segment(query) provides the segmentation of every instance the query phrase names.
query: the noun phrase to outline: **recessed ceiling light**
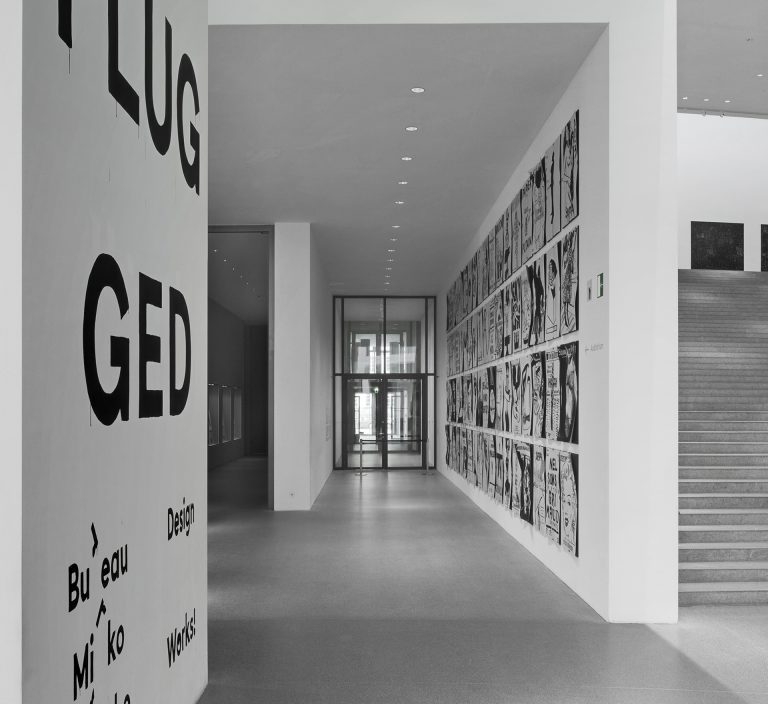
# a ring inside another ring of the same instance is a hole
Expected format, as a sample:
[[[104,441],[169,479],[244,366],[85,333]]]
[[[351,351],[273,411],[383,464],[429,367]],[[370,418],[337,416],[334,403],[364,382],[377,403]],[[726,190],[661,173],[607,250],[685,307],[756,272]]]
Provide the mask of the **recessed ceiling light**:
[[[688,100],[688,96],[684,96],[683,95],[682,100],[686,101],[684,100]]]
[[[401,205],[405,204],[405,202],[400,200],[399,201],[395,201],[395,205]]]
[[[763,78],[764,76],[764,74],[762,73],[758,73],[757,76],[759,78]]]
[[[401,226],[399,225],[392,225],[392,228],[395,229],[400,229]]]
[[[398,240],[398,238],[394,237],[389,239],[391,240],[389,241],[393,242],[397,242]]]
[[[420,94],[425,92],[425,89],[422,87],[412,87],[410,91],[416,94]]]
[[[408,181],[400,181],[399,180],[398,185],[408,185]]]
[[[413,160],[413,157],[405,155],[407,156],[401,156],[401,160],[405,162],[408,162]]]
[[[711,99],[707,98],[702,99],[705,101],[703,102],[709,102],[709,100]]]
[[[388,249],[387,251],[390,253],[393,253],[397,250],[393,249]]]
[[[731,103],[731,100],[729,99],[725,99],[724,102],[728,104],[729,103]]]
[[[394,259],[390,258],[391,259],[387,259],[387,262],[392,263],[394,262]]]
[[[392,271],[392,267],[386,267],[385,270],[388,271]]]
[[[408,126],[404,129],[408,132],[414,132],[418,131],[418,127],[416,126]]]
[[[389,281],[385,281],[385,285],[387,286],[391,284],[390,283]]]
[[[227,261],[227,260],[225,257],[224,260],[225,264]]]
[[[213,253],[217,253],[218,250],[216,249],[212,250],[215,252]]]

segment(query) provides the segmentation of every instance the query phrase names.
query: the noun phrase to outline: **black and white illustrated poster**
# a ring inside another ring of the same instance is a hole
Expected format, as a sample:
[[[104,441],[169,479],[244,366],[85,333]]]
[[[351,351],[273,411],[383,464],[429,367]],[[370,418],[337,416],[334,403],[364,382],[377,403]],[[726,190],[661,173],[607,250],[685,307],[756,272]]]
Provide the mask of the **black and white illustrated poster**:
[[[533,253],[537,252],[542,249],[545,243],[546,200],[546,179],[545,160],[542,158],[531,173],[532,189],[533,239]]]
[[[512,423],[511,432],[518,435],[522,434],[522,413],[521,396],[522,390],[521,369],[521,365],[519,361],[509,363],[512,374]]]
[[[510,208],[508,207],[503,216],[503,221],[504,225],[503,230],[503,243],[504,259],[503,280],[507,281],[514,272],[512,257],[511,232]]]
[[[522,307],[523,309],[521,282],[523,281],[519,275],[515,277],[510,285],[510,309],[509,314],[511,321],[512,351],[513,353],[521,351],[524,346],[522,332]]]
[[[525,266],[520,278],[521,288],[521,330],[522,336],[521,345],[523,349],[530,347],[533,344],[531,336],[533,326],[534,312],[533,308],[534,304],[534,297],[533,278],[534,274],[532,266]]]
[[[537,530],[546,536],[546,481],[545,477],[546,469],[546,451],[543,446],[533,445],[533,508],[534,526]]]
[[[522,242],[523,234],[521,200],[521,195],[518,190],[509,208],[509,212],[511,239],[511,251],[512,271],[513,275],[522,265]]]
[[[544,331],[545,341],[551,341],[560,337],[561,295],[560,260],[561,244],[559,242],[548,250],[545,256],[544,268],[545,272],[545,302]]]
[[[487,238],[488,245],[488,292],[489,296],[496,288],[497,284],[496,250],[496,239],[495,230],[491,230]]]
[[[579,111],[576,111],[563,130],[560,141],[561,145],[561,221],[563,228],[579,216]]]
[[[524,183],[520,193],[521,203],[522,238],[522,263],[527,262],[536,251],[534,243],[533,222],[533,179],[529,176]]]
[[[531,297],[531,328],[529,338],[529,346],[534,346],[544,342],[544,313],[545,302],[544,279],[544,258],[543,256],[536,259],[527,267]]]
[[[561,460],[560,453],[555,451],[548,453],[546,459],[546,474],[545,478],[546,484],[546,520],[547,536],[556,543],[560,544],[560,462]]]
[[[503,309],[503,356],[508,358],[512,353],[512,342],[513,338],[512,321],[512,283],[505,285],[501,292]]]
[[[530,465],[530,445],[526,443],[522,443],[514,442],[513,483],[510,508],[519,514],[521,509],[522,479],[523,463]],[[525,461],[526,454],[528,459]]]
[[[513,472],[514,458],[513,441],[509,438],[503,438],[504,446],[504,473],[503,496],[503,504],[506,508],[511,509],[511,496],[513,484]]]
[[[485,306],[484,311],[486,314],[486,319],[488,346],[488,352],[485,361],[494,361],[497,357],[497,334],[496,317],[498,305],[498,299],[494,294]]]
[[[478,264],[477,268],[478,282],[478,297],[477,306],[486,299],[488,294],[488,282],[487,267],[488,261],[487,238],[483,240],[483,241],[478,252]]]
[[[505,250],[505,241],[504,236],[506,212],[504,212],[495,227],[496,270],[496,285],[499,286],[505,281],[508,275],[507,273],[508,251]]]
[[[538,352],[531,355],[532,402],[531,425],[531,436],[535,438],[541,438],[545,437],[545,384],[544,353]]]
[[[570,232],[566,234],[562,241],[561,264],[561,321],[560,330],[561,336],[578,330],[579,260],[579,228],[577,227]]]
[[[500,436],[494,436],[495,466],[496,470],[494,484],[494,499],[498,504],[503,505],[504,485],[504,438]]]
[[[512,363],[508,361],[501,364],[497,369],[497,379],[503,371],[503,393],[502,416],[502,422],[500,427],[504,432],[512,432],[513,397],[512,378]]]
[[[531,357],[523,357],[520,362],[521,370],[521,391],[520,395],[521,413],[521,434],[527,436],[531,436],[532,420],[532,394],[533,392],[531,374]]]
[[[487,390],[487,401],[488,411],[486,415],[486,423],[485,427],[489,429],[496,429],[496,412],[497,408],[496,399],[496,366],[490,366],[486,368],[485,373],[487,380],[486,384]],[[484,389],[484,394],[486,393]]]
[[[508,423],[509,413],[509,402],[511,399],[511,390],[507,385],[506,365],[502,363],[496,366],[496,383],[497,387],[496,402],[497,406],[496,415],[496,424],[495,426],[497,430],[504,430],[505,422]]]
[[[559,359],[559,395],[561,404],[558,440],[565,442],[578,443],[578,343],[574,342],[559,347],[557,351]]]
[[[504,355],[504,342],[505,338],[504,315],[504,299],[503,290],[499,290],[495,295],[496,306],[495,315],[496,341],[496,355],[495,359],[501,359]]]
[[[518,443],[516,447],[517,458],[520,469],[520,518],[528,523],[533,524],[533,474],[531,445],[527,443]]]
[[[561,404],[560,400],[561,384],[560,372],[561,368],[559,349],[546,351],[546,437],[550,440],[558,440],[560,435],[560,410]]]
[[[560,483],[561,505],[561,543],[568,553],[578,557],[579,553],[578,546],[578,515],[579,511],[578,490],[578,455],[563,451],[560,455]]]
[[[550,241],[561,232],[561,219],[560,212],[561,204],[560,189],[561,185],[560,164],[560,141],[559,137],[545,154],[545,167],[547,186],[547,195],[546,199],[547,209],[545,236],[546,242]]]

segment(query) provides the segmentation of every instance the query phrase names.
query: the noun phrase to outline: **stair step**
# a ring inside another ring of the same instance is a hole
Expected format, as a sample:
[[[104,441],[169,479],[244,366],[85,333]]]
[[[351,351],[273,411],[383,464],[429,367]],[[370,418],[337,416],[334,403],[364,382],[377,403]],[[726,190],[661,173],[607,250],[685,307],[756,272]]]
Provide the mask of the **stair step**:
[[[680,527],[709,526],[721,528],[732,527],[743,527],[768,526],[768,508],[679,508],[679,523]]]
[[[686,493],[682,490],[679,495],[679,510],[688,510],[749,510],[763,508],[768,509],[768,493],[718,493],[714,492],[704,493]]]
[[[759,541],[768,541],[768,525],[761,524],[721,525],[705,524],[701,525],[679,525],[679,544],[690,543],[749,543]]]
[[[693,466],[683,466],[679,468],[679,479],[728,481],[737,480],[768,481],[768,467],[731,467]]]
[[[706,583],[685,583],[679,585],[679,604],[684,606],[695,605],[716,605],[761,604],[768,603],[768,583],[756,582],[725,582],[716,584]]]
[[[732,411],[721,409],[693,409],[680,412],[680,420],[686,422],[712,422],[716,421],[735,422],[768,422],[768,411]]]
[[[679,583],[743,582],[768,582],[768,561],[725,561],[721,562],[697,562],[679,563]]]
[[[731,542],[717,543],[712,542],[696,543],[680,543],[678,551],[680,562],[739,561],[768,561],[768,541],[754,541],[735,543]]]
[[[741,456],[746,455],[752,456],[756,455],[764,457],[768,463],[768,443],[760,442],[751,442],[735,441],[723,442],[717,441],[695,442],[684,441],[679,443],[679,453],[681,456],[696,455],[737,455]]]
[[[768,454],[725,453],[719,454],[690,453],[679,455],[679,467],[698,467],[747,468],[751,467],[758,468],[768,468]]]
[[[737,431],[698,431],[680,430],[678,434],[679,443],[708,443],[712,442],[737,444],[739,445],[761,443],[768,448],[768,431],[743,430]]]

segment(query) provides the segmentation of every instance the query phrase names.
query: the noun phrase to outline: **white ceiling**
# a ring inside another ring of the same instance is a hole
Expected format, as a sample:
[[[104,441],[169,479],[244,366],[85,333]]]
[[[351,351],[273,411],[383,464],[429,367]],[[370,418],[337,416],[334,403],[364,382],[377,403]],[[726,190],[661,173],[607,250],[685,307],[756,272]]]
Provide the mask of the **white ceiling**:
[[[212,224],[257,224],[309,220],[320,247],[329,279],[336,293],[436,294],[552,109],[602,32],[603,25],[380,25],[376,26],[250,26],[210,28],[210,197],[209,220]],[[385,288],[385,266],[392,266],[391,286]],[[415,96],[409,88],[422,85],[427,92]],[[401,162],[401,155],[413,156],[413,162]],[[408,125],[418,126],[418,132],[406,133]]]
[[[208,269],[209,297],[234,314],[248,324],[266,324],[268,319],[268,270],[270,234],[262,232],[210,232],[209,237],[209,250]]]
[[[678,0],[678,108],[700,112],[748,114],[768,116],[768,0]]]

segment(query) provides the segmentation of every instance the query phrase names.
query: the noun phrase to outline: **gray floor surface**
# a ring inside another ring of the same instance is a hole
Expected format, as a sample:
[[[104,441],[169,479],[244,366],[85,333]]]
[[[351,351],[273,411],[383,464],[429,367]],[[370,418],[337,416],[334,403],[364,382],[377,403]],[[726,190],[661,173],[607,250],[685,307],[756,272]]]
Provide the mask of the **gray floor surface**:
[[[349,472],[334,472],[311,512],[273,513],[261,507],[262,492],[243,489],[265,474],[265,461],[246,460],[210,473],[209,550],[209,684],[200,704],[294,704],[303,702],[337,704],[484,704],[537,703],[705,704],[768,703],[768,607],[700,607],[683,609],[677,626],[607,625],[597,614],[444,478],[415,471],[368,472],[362,479]]]

